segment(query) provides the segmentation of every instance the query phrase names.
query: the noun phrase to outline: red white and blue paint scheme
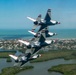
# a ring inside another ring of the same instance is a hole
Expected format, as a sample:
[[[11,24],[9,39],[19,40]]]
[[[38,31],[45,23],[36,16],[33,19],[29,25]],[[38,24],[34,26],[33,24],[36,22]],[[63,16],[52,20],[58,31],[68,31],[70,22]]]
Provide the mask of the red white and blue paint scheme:
[[[48,9],[46,15],[44,19],[41,19],[41,14],[36,18],[38,19],[34,19],[30,17],[26,17],[29,19],[32,21],[33,21],[34,25],[32,31],[34,31],[38,25],[39,27],[40,25],[40,30],[39,28],[38,32],[45,28],[49,27],[47,26],[51,26],[56,25],[61,23],[57,21],[51,19],[51,9]]]

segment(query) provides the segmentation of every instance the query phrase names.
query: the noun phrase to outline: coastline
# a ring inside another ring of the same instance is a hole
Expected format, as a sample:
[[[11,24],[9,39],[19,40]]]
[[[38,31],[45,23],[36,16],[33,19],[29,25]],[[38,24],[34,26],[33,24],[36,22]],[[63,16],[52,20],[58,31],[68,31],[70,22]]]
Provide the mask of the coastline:
[[[59,64],[61,65],[53,66],[53,67],[48,69],[48,72],[58,72],[62,74],[63,75],[76,75],[76,64]]]
[[[53,60],[55,58],[55,59],[62,59],[65,56],[65,59],[67,57],[68,59],[65,60],[70,60],[71,59],[71,57],[76,57],[76,50],[73,51],[73,50],[70,51],[70,50],[61,51],[61,50],[59,51],[57,50],[55,51],[55,50],[54,51],[50,51],[50,52],[44,52],[42,53],[43,54],[42,57],[39,58],[38,59],[37,58],[35,63],[37,63],[37,62],[45,62],[45,61]],[[20,71],[19,69],[17,69],[16,68],[13,70],[14,67],[10,67],[10,72],[12,74],[14,73],[14,74],[16,74],[23,71],[23,70]],[[2,71],[0,75],[4,75],[6,73],[6,75],[8,75],[9,72],[8,68],[9,69],[9,67],[6,68],[4,68],[4,71],[3,72]],[[51,57],[51,58],[48,58],[48,57]],[[38,61],[38,59],[41,59]],[[64,68],[66,68],[65,65]],[[75,52],[75,55],[74,55]],[[69,70],[69,69],[66,69]],[[54,73],[54,70],[53,70]],[[76,69],[76,67],[75,68]],[[25,69],[25,70],[27,70]],[[74,58],[73,59],[74,59]],[[43,60],[44,59],[44,60]],[[66,64],[67,65],[67,64]],[[26,67],[26,66],[25,66]],[[30,69],[30,68],[29,68]],[[32,69],[32,68],[31,68]],[[2,69],[3,70],[3,69]],[[16,70],[15,70],[16,69]],[[48,70],[48,69],[47,69]],[[15,71],[14,71],[15,70]],[[58,71],[59,72],[59,71]],[[76,71],[75,71],[76,72]],[[61,73],[61,72],[60,73]],[[66,75],[67,75],[67,74]]]
[[[29,28],[27,29],[1,29],[0,32],[0,39],[18,39],[22,38],[23,39],[27,39],[28,37],[31,38],[34,36],[27,31],[32,29]],[[57,33],[57,35],[49,38],[60,39],[71,39],[74,38],[72,39],[76,38],[76,33],[75,35],[76,29],[53,29],[49,28],[49,31],[53,33]],[[38,30],[34,31],[37,32],[37,31]]]
[[[26,70],[24,71],[35,68],[32,66],[25,66],[21,68],[19,67],[9,67],[3,68],[1,73],[0,74],[1,75],[15,75],[20,72]]]

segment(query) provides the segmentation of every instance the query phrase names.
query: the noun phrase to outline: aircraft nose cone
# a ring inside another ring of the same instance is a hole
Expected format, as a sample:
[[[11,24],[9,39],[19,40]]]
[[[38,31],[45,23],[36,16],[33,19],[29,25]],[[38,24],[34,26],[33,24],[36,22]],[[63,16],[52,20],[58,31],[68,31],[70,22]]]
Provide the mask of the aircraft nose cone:
[[[54,41],[54,43],[56,43],[58,42],[58,39],[56,39],[52,41]]]
[[[56,24],[62,24],[60,22],[56,21]]]
[[[58,24],[61,24],[59,21]]]

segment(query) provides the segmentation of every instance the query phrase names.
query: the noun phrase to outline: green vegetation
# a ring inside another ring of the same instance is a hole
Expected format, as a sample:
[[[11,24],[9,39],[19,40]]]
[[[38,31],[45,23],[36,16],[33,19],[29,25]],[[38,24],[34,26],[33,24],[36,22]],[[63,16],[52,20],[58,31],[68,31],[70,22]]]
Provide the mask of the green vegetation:
[[[35,62],[41,62],[50,60],[54,59],[63,58],[66,60],[72,59],[76,59],[76,50],[53,50],[46,52],[41,52],[43,51],[39,52],[42,53],[42,56],[38,58],[35,60],[31,61],[32,63]]]
[[[19,67],[9,67],[2,69],[2,73],[0,73],[0,75],[15,75],[20,72],[24,70],[26,70],[34,68],[33,66],[25,66],[21,68]]]
[[[43,52],[45,51],[41,51],[38,53],[43,55],[42,56],[36,59],[31,61],[32,63],[35,62],[41,62],[50,60],[55,59],[56,59],[60,58],[58,59],[63,58],[66,60],[72,59],[76,59],[76,50],[51,50],[49,51],[45,52],[47,51]],[[11,62],[10,57],[9,59],[9,54],[15,54],[15,51],[11,52],[12,51],[8,52],[0,52],[0,58],[8,58],[7,61],[7,62]]]
[[[8,57],[6,61],[8,62],[12,62],[11,58],[9,56],[9,59]]]
[[[8,58],[9,56],[9,54],[15,54],[17,52],[15,51],[8,51],[10,52],[2,51],[4,52],[0,52],[0,58]]]
[[[53,72],[53,71],[62,73],[64,75],[76,75],[76,64],[63,64],[61,65],[51,67],[53,68],[48,69],[49,72]]]

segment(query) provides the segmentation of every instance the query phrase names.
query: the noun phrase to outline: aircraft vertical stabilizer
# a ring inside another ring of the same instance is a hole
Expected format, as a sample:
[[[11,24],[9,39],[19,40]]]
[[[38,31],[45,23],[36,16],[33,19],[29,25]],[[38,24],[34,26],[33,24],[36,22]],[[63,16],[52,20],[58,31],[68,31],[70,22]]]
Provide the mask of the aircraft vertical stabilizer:
[[[39,42],[43,43],[46,39],[45,38],[43,35],[42,33],[39,39]]]
[[[51,9],[48,9],[44,20],[47,22],[50,22],[51,18]]]

